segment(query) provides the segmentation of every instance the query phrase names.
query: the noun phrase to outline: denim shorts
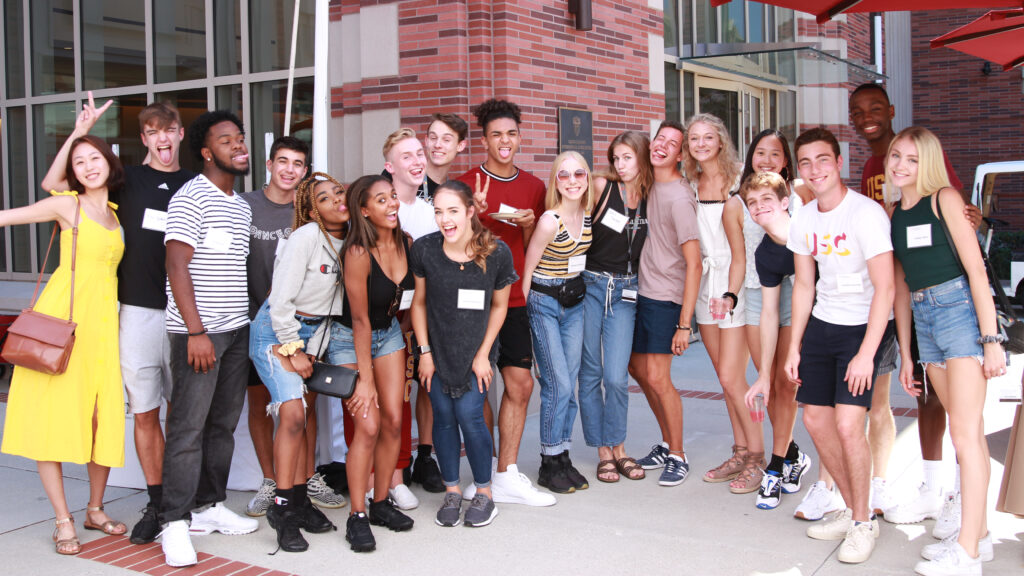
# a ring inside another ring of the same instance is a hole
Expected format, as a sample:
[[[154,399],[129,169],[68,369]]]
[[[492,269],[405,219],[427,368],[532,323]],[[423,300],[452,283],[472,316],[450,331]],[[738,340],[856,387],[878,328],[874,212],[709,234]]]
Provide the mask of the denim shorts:
[[[944,364],[947,359],[969,357],[984,358],[983,345],[976,343],[980,336],[978,320],[968,282],[962,275],[941,284],[912,292],[911,302],[916,329],[921,364]]]
[[[671,344],[676,332],[676,328],[682,306],[670,301],[662,301],[638,296],[635,328],[633,338],[633,353],[644,354],[650,353],[659,354],[672,354]]]
[[[276,413],[277,406],[286,401],[303,398],[305,390],[303,378],[295,372],[287,371],[283,368],[279,359],[272,351],[272,347],[280,344],[272,326],[269,304],[265,302],[250,325],[249,344],[249,355],[258,378],[270,393],[271,403],[268,407],[268,413]],[[308,344],[323,318],[315,317],[295,316],[300,321],[299,338]]]
[[[760,317],[763,306],[763,298],[762,293],[764,286],[755,288],[745,287],[746,303],[746,325],[760,326]],[[779,311],[779,325],[783,327],[791,327],[792,311],[792,276],[783,279],[780,288]]]
[[[353,331],[339,322],[332,322],[330,339],[327,354],[327,361],[331,364],[340,365],[357,364]],[[398,320],[393,318],[390,326],[385,329],[371,330],[371,358],[382,357],[404,349],[406,345]]]

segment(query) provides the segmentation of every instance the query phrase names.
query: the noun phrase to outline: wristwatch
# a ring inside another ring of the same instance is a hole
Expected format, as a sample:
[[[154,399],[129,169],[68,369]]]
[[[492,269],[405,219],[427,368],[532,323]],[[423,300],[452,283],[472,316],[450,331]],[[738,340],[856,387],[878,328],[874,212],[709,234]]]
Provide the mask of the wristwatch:
[[[418,355],[428,354],[431,353],[431,347],[428,345],[420,345],[422,346],[417,346],[416,350]]]

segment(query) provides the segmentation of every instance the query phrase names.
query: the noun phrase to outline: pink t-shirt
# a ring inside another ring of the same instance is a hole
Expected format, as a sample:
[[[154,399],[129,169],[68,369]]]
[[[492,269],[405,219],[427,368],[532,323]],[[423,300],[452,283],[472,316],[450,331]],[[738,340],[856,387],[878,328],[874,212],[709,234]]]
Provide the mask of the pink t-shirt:
[[[698,239],[697,206],[693,191],[685,181],[681,179],[673,182],[655,183],[648,199],[648,236],[641,253],[639,275],[639,294],[647,298],[662,301],[670,301],[682,306],[684,286],[687,271],[681,248],[685,242]],[[700,274],[699,268],[695,273]]]

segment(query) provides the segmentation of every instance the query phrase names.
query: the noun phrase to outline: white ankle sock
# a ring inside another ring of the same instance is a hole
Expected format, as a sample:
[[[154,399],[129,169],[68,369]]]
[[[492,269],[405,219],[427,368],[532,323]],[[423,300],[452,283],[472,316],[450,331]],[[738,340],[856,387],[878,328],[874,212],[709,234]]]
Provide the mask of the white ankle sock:
[[[667,450],[669,449],[669,444],[666,442],[662,441],[660,444],[661,446]]]
[[[923,460],[923,469],[924,483],[929,489],[941,491],[941,481],[942,461]]]

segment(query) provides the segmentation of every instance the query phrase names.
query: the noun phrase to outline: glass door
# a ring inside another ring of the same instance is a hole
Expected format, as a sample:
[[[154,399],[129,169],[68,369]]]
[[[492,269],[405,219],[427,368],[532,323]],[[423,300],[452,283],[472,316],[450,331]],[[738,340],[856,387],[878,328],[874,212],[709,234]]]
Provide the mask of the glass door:
[[[712,114],[722,119],[741,156],[745,153],[746,148],[752,138],[764,128],[766,113],[766,90],[742,82],[698,76],[696,80],[697,104],[697,112]]]

